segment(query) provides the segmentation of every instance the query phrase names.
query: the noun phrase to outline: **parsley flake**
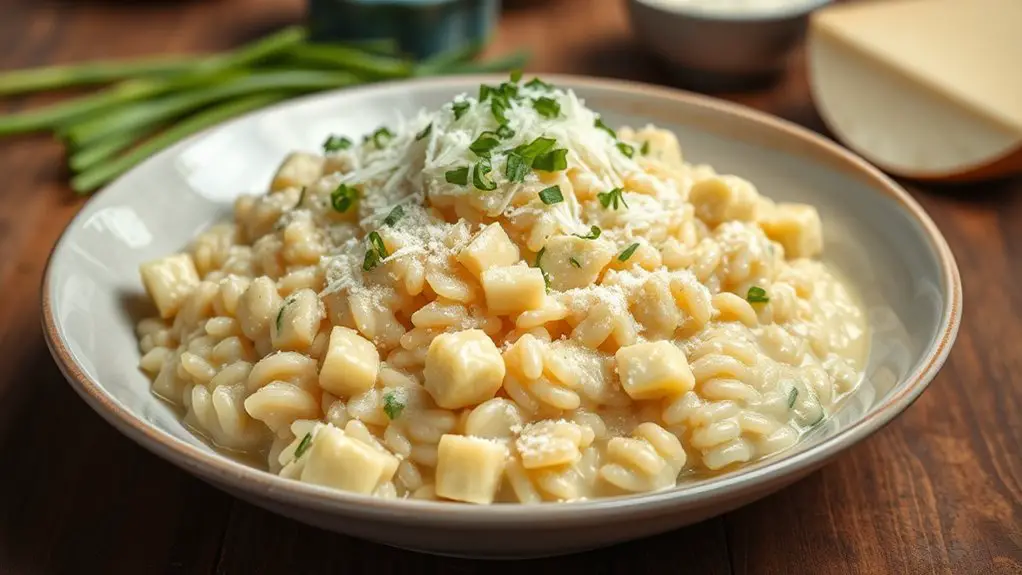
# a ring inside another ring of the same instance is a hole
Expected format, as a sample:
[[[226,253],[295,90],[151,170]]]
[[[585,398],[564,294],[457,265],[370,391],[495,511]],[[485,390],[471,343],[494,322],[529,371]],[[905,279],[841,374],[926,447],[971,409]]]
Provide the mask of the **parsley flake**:
[[[539,197],[542,202],[547,205],[551,205],[563,202],[564,200],[562,193],[558,185],[553,185],[539,192]]]
[[[400,400],[394,392],[387,392],[384,397],[384,405],[383,409],[389,419],[393,420],[399,417],[405,408],[405,404]]]
[[[650,145],[648,140],[647,140],[645,141],[644,141],[640,149],[640,153],[644,156],[648,155],[650,151]]]
[[[535,266],[540,270],[545,283],[546,290],[549,291],[550,287],[550,280],[548,275],[546,271],[542,268],[541,263],[542,256],[545,254],[546,247],[542,247],[536,255]]]
[[[510,107],[509,102],[501,95],[499,98],[495,93],[491,98],[491,112],[492,114],[499,124],[506,124],[508,120],[507,117],[507,111]]]
[[[597,116],[594,122],[594,127],[602,130],[609,134],[611,137],[616,139],[616,132],[608,126],[603,122],[601,117]]]
[[[350,187],[342,183],[331,193],[331,205],[335,211],[342,213],[346,212],[354,203],[358,196],[358,192],[354,187]]]
[[[312,441],[312,433],[308,432],[303,438],[298,445],[294,453],[294,460],[299,459],[308,449],[311,445]]]
[[[535,89],[540,89],[546,91],[553,90],[553,86],[543,81],[538,78],[534,78],[526,83],[524,87]]]
[[[525,178],[528,173],[531,163],[518,153],[512,152],[508,154],[505,169],[505,176],[509,181],[519,183],[524,182]]]
[[[532,161],[532,168],[549,172],[562,171],[567,169],[567,162],[566,157],[569,150],[563,149],[556,149],[538,156]]]
[[[495,132],[498,137],[502,139],[507,139],[511,138],[515,135],[515,131],[510,128],[507,124],[501,124],[496,130]]]
[[[751,303],[766,303],[770,301],[766,291],[762,288],[757,286],[750,286],[746,296],[746,300]]]
[[[388,255],[385,244],[378,232],[374,231],[368,235],[368,240],[369,246],[364,257],[363,266],[363,271],[370,271],[376,268]]]
[[[384,127],[381,127],[374,132],[371,137],[372,140],[377,149],[382,149],[387,143],[393,139],[394,134],[390,132],[388,128]]]
[[[798,389],[793,387],[789,393],[787,404],[789,409],[793,408],[799,394]]]
[[[599,238],[601,234],[601,229],[596,225],[591,226],[589,234],[584,235],[578,234],[572,234],[576,236],[583,239],[594,240]]]
[[[634,243],[629,246],[623,251],[619,255],[617,259],[621,262],[626,262],[635,252],[641,245],[638,243]]]
[[[488,157],[491,151],[500,145],[497,133],[490,131],[483,131],[469,147],[470,150],[480,157]]]
[[[554,99],[546,97],[542,97],[533,101],[533,107],[540,115],[546,118],[556,118],[560,113],[560,104]]]
[[[581,268],[582,264],[573,256],[569,257],[569,262],[573,267],[577,268]]]
[[[346,137],[334,135],[330,135],[324,142],[322,145],[324,152],[329,153],[349,149],[352,145],[352,141]]]
[[[607,192],[601,192],[597,194],[598,199],[603,208],[610,208],[614,210],[618,209],[619,205],[623,205],[626,209],[629,208],[623,196],[623,190],[620,188],[615,188]]]
[[[521,69],[515,69],[510,72],[510,81],[515,84],[519,83],[522,77],[523,73]]]
[[[489,159],[483,158],[474,166],[472,177],[474,187],[483,191],[490,191],[496,189],[496,184],[489,175],[492,169]]]
[[[423,130],[416,134],[415,139],[417,141],[421,140],[429,136],[432,130],[433,124],[429,123]]]
[[[445,172],[445,179],[447,183],[462,185],[468,185],[469,167],[463,167]]]
[[[383,221],[383,224],[389,226],[393,227],[398,221],[404,217],[404,211],[402,205],[397,205],[390,211]]]
[[[459,120],[467,111],[470,106],[469,102],[465,101],[459,101],[452,104],[452,109],[455,119],[455,120]]]
[[[625,156],[628,158],[632,158],[635,152],[634,147],[626,143],[622,142],[618,142],[616,145],[617,149]]]
[[[300,195],[296,203],[292,209],[298,209],[302,204],[305,198],[307,190],[307,186],[303,186],[301,190]]]

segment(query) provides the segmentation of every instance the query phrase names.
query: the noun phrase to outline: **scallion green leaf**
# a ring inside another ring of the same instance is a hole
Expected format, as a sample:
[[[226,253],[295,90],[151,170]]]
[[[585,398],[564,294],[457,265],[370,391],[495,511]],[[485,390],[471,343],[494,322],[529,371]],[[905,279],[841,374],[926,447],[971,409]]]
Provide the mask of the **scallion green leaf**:
[[[549,172],[561,171],[567,169],[567,162],[566,158],[568,149],[556,149],[538,156],[532,161],[532,168]]]
[[[635,252],[641,245],[638,243],[634,243],[629,246],[623,251],[619,255],[617,259],[621,262],[626,262]]]
[[[393,420],[399,417],[405,408],[405,404],[397,397],[395,392],[387,392],[384,396],[384,405],[383,410],[389,419]]]
[[[329,153],[349,149],[352,145],[352,141],[346,137],[334,135],[330,135],[324,142],[322,146],[325,153]]]
[[[551,205],[563,202],[564,200],[562,193],[558,185],[553,185],[539,192],[539,197],[542,202],[547,205]]]
[[[603,122],[601,117],[597,116],[594,122],[595,127],[604,131],[610,135],[611,137],[616,139],[616,132],[610,128]]]
[[[537,77],[538,78],[534,78],[525,84],[526,87],[534,89],[539,89],[547,91],[553,90],[553,86],[541,80]]]
[[[533,101],[533,108],[542,116],[546,118],[556,118],[560,113],[560,104],[554,99],[546,97],[542,97]]]
[[[618,142],[616,145],[617,149],[625,156],[629,158],[633,157],[635,152],[634,147],[626,143],[622,142]]]
[[[515,69],[510,72],[510,81],[516,84],[520,82],[523,73],[521,69]]]
[[[509,181],[517,183],[524,182],[525,178],[529,171],[530,167],[530,162],[518,153],[512,152],[507,155],[505,170],[505,176]]]
[[[298,445],[294,453],[294,460],[299,459],[308,449],[311,445],[313,437],[311,432],[308,432],[303,438]]]
[[[513,137],[516,133],[506,124],[501,124],[496,130],[496,135],[502,139],[508,139]]]
[[[383,221],[383,224],[392,227],[399,221],[404,217],[404,211],[402,205],[397,205],[390,211]]]
[[[334,210],[341,213],[346,212],[354,203],[358,196],[357,190],[342,183],[331,193],[331,205]]]
[[[626,209],[629,207],[625,201],[623,194],[623,190],[620,188],[615,188],[607,192],[601,192],[597,194],[598,199],[603,208],[610,208],[616,211],[622,204]]]
[[[374,132],[371,137],[373,143],[377,149],[382,149],[387,143],[393,139],[394,135],[387,127],[381,127]]]
[[[766,303],[770,301],[766,291],[762,288],[757,286],[750,286],[747,292],[746,300],[751,303]]]
[[[445,172],[445,178],[447,183],[462,185],[468,185],[469,167],[463,167]]]
[[[368,245],[362,266],[364,271],[370,271],[376,268],[388,255],[384,242],[378,232],[374,231],[368,235]]]
[[[500,141],[497,133],[490,131],[483,131],[469,147],[470,150],[480,157],[489,157],[491,151],[500,145]]]
[[[491,191],[496,189],[496,184],[489,175],[492,170],[490,162],[487,158],[483,158],[474,166],[472,177],[474,187],[483,191]]]
[[[452,109],[455,119],[458,120],[466,113],[470,106],[469,102],[465,101],[457,101],[452,104]]]

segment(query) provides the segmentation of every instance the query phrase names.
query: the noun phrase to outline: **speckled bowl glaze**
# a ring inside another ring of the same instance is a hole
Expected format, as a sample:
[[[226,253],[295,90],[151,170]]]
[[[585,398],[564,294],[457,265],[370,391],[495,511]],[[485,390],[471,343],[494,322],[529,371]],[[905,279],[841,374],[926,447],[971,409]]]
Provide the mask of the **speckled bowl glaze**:
[[[647,536],[706,519],[755,500],[798,480],[885,425],[918,398],[946,359],[961,318],[961,283],[953,256],[935,226],[910,196],[876,169],[829,141],[781,120],[742,107],[663,88],[621,82],[570,77],[543,78],[576,91],[613,126],[653,123],[675,131],[689,160],[708,163],[752,180],[766,196],[817,204],[825,224],[825,259],[851,279],[869,310],[873,343],[864,384],[841,408],[792,450],[723,475],[689,482],[671,490],[629,497],[563,504],[474,506],[449,503],[373,499],[284,479],[230,459],[206,445],[181,424],[177,413],[150,393],[150,381],[135,367],[139,358],[133,328],[144,299],[137,264],[181,249],[198,231],[229,214],[236,194],[264,190],[277,164],[288,150],[317,148],[329,132],[362,133],[424,107],[436,107],[458,93],[476,91],[479,83],[500,81],[492,77],[463,77],[393,83],[312,96],[265,109],[206,131],[155,156],[96,195],[69,225],[51,256],[44,282],[42,317],[48,344],[71,385],[93,409],[135,442],[193,474],[247,501],[310,524],[391,545],[437,553],[504,558],[562,554]]]

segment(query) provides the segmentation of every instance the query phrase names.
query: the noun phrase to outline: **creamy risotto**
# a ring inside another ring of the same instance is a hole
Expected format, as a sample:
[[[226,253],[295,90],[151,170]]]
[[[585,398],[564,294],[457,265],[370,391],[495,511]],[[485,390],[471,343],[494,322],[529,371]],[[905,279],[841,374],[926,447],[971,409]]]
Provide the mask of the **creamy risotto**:
[[[159,315],[140,322],[141,368],[153,376],[154,393],[184,408],[186,424],[221,448],[264,457],[272,474],[376,497],[430,499],[473,503],[569,501],[671,488],[685,475],[725,471],[791,447],[857,385],[865,350],[864,314],[845,285],[817,260],[822,244],[820,217],[810,205],[772,202],[745,179],[686,162],[674,134],[654,127],[611,129],[571,91],[514,77],[394,126],[382,127],[358,141],[331,135],[320,154],[295,152],[284,160],[265,195],[239,197],[232,221],[208,228],[184,252],[142,265],[140,274]]]

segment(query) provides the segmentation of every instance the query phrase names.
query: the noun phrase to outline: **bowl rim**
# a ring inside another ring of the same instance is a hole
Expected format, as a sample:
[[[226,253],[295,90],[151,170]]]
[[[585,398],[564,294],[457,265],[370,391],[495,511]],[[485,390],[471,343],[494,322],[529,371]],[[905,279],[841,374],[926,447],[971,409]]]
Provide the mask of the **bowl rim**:
[[[917,223],[938,260],[943,287],[948,296],[943,306],[935,340],[923,353],[915,370],[903,379],[886,398],[857,421],[814,446],[797,453],[751,464],[741,471],[695,485],[642,494],[564,503],[534,505],[508,504],[477,506],[445,502],[381,499],[287,479],[183,441],[133,415],[76,363],[62,337],[51,299],[51,280],[55,255],[60,253],[71,230],[80,224],[86,209],[81,209],[68,223],[50,253],[41,285],[41,316],[44,338],[61,372],[79,395],[105,420],[141,446],[183,469],[237,495],[244,494],[331,513],[384,520],[398,520],[405,525],[471,527],[535,528],[538,520],[558,521],[557,526],[580,525],[596,520],[621,518],[643,510],[659,514],[762,491],[771,479],[803,476],[886,425],[915,401],[943,365],[956,338],[962,315],[962,283],[953,253],[929,216],[905,190],[869,163],[821,135],[776,116],[711,97],[645,83],[571,75],[543,74],[544,79],[576,90],[588,88],[644,96],[714,114],[725,114],[781,132],[810,146],[841,171],[852,173],[895,201]],[[466,85],[504,80],[502,75],[487,74],[391,81],[360,87],[312,94],[268,106],[211,127],[169,147],[132,169],[129,174],[160,158],[170,157],[211,132],[292,106],[354,94],[451,87],[452,91],[463,91]],[[127,173],[94,195],[99,197],[124,179]]]
[[[803,17],[814,11],[834,2],[834,0],[803,0],[790,6],[779,8],[752,8],[732,11],[708,9],[698,4],[688,5],[679,4],[675,6],[666,4],[663,0],[628,0],[633,4],[640,4],[652,10],[662,13],[709,22],[755,23],[760,22],[771,22]]]

